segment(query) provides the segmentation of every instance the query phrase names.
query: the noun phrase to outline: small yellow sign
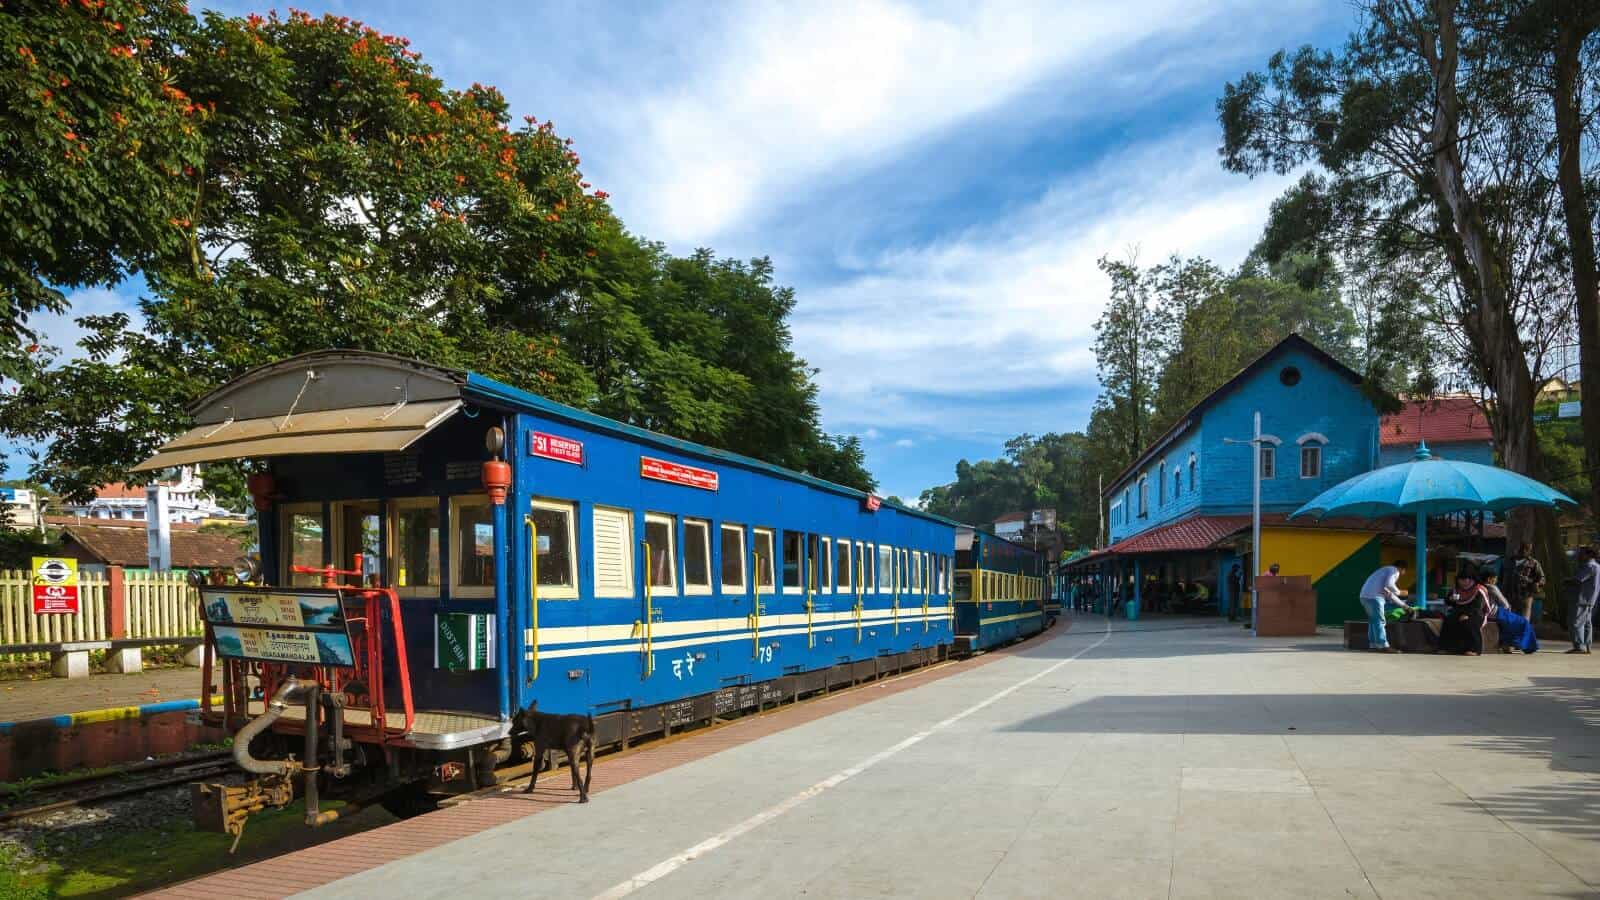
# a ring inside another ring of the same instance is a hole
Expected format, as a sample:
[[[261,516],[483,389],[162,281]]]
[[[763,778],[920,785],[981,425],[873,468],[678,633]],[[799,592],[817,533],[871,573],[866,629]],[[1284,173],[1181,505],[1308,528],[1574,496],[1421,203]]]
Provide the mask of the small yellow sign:
[[[75,558],[34,557],[32,571],[33,614],[78,614],[80,605],[78,562]]]

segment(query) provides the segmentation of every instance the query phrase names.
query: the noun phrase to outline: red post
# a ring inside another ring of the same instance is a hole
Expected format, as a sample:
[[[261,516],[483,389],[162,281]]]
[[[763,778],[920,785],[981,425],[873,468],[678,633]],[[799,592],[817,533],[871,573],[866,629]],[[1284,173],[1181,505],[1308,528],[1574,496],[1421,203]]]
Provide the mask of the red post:
[[[108,579],[106,601],[107,635],[108,639],[121,639],[126,637],[127,593],[123,567],[114,565],[107,568]]]

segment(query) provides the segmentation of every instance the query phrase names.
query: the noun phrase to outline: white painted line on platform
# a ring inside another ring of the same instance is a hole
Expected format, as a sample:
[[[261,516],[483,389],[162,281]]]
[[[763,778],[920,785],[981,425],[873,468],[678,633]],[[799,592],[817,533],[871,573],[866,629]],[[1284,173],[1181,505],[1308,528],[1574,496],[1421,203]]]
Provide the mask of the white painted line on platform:
[[[1032,675],[858,763],[835,774],[703,841],[596,895],[595,900],[615,900],[628,896],[760,826],[781,816],[790,810],[930,737],[934,734],[984,709],[1024,687],[1060,669],[1103,644],[1112,634],[1108,618],[1103,634],[1091,644],[1068,657]]]

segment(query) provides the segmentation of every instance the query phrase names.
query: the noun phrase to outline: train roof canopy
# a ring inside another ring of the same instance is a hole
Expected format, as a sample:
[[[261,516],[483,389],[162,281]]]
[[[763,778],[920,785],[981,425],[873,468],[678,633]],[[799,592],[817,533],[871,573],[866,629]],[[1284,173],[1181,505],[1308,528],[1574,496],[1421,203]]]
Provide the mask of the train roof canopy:
[[[161,447],[158,453],[134,468],[148,470],[226,459],[320,453],[400,451],[411,445],[462,407],[466,374],[383,354],[330,350],[301,355],[253,370],[202,397],[189,409],[196,426]]]

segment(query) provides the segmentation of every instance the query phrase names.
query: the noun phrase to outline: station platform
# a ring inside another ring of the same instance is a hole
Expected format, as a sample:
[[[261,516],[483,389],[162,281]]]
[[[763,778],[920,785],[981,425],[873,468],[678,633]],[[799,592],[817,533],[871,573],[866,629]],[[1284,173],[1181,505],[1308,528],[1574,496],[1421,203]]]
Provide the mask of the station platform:
[[[196,700],[201,696],[201,669],[185,667],[166,669],[152,669],[136,674],[100,674],[74,679],[50,678],[31,681],[0,681],[0,722],[14,722],[103,710],[118,709],[175,701]]]
[[[185,668],[149,670],[135,674],[102,674],[82,678],[0,682],[0,783],[52,772],[64,772],[79,768],[104,766],[182,751],[195,744],[220,740],[224,732],[188,721],[190,713],[201,707],[201,669]]]
[[[596,762],[592,803],[578,806],[563,771],[544,776],[535,795],[506,793],[171,888],[168,897],[519,897],[921,896],[926,897],[1453,897],[1594,896],[1600,889],[1600,664],[1558,652],[1477,658],[1349,653],[1331,628],[1316,638],[1259,639],[1216,620],[1148,619],[1135,622],[1067,613],[1060,628],[1008,650],[938,667]]]

